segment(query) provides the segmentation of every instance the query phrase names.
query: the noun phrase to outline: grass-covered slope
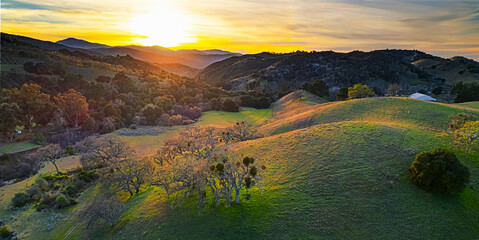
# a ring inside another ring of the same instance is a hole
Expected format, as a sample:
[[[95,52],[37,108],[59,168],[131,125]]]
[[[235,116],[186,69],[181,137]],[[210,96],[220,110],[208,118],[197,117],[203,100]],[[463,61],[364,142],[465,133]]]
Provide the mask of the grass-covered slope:
[[[407,169],[418,152],[448,146],[447,136],[426,130],[385,124],[344,122],[320,125],[237,144],[230,148],[237,153],[255,157],[268,167],[265,173],[264,192],[254,191],[252,201],[242,200],[242,205],[218,208],[209,207],[199,216],[193,203],[188,203],[183,210],[171,210],[165,204],[164,194],[156,188],[127,201],[129,208],[118,225],[112,231],[105,228],[99,230],[110,239],[266,239],[464,239],[474,239],[479,233],[479,193],[469,188],[457,196],[446,197],[421,191],[407,181]],[[470,168],[472,184],[479,182],[479,161],[460,155],[461,161]],[[392,188],[388,187],[392,178]],[[99,234],[98,239],[106,237]],[[399,180],[394,180],[396,173]]]
[[[106,224],[98,224],[85,231],[86,223],[77,215],[87,202],[92,200],[96,190],[92,187],[83,194],[79,205],[64,212],[63,224],[59,224],[49,233],[31,225],[20,229],[22,238],[31,239],[40,236],[50,239],[61,239],[70,231],[69,239],[91,238],[96,239],[475,239],[479,234],[479,192],[469,187],[459,195],[448,197],[422,191],[409,183],[407,177],[407,170],[417,153],[439,147],[451,149],[449,137],[444,131],[449,116],[466,110],[460,107],[400,98],[375,98],[329,103],[312,98],[307,94],[300,100],[284,99],[273,106],[273,110],[260,110],[246,109],[239,113],[208,112],[199,120],[198,125],[223,127],[238,120],[256,120],[255,124],[262,124],[261,130],[268,133],[268,137],[237,143],[230,146],[231,152],[254,157],[267,167],[264,184],[265,191],[253,190],[251,201],[242,200],[241,205],[217,208],[209,205],[199,216],[195,201],[187,202],[182,209],[171,209],[166,201],[164,192],[156,187],[152,187],[131,198],[123,198],[128,208],[119,221],[111,228]],[[183,127],[177,127],[164,131],[157,136],[121,137],[141,153],[149,154],[165,139]],[[456,150],[459,159],[471,170],[471,183],[476,189],[479,182],[479,156],[476,152],[469,157]],[[19,216],[30,221],[40,214],[29,211]]]
[[[446,105],[399,98],[375,98],[317,105],[306,97],[301,100],[281,101],[273,106],[273,118],[264,125],[263,129],[277,123],[282,127],[271,136],[232,145],[231,150],[237,153],[255,157],[268,167],[265,173],[264,192],[254,191],[252,200],[248,202],[244,200],[240,206],[221,208],[208,207],[201,216],[197,214],[194,203],[190,203],[182,210],[170,210],[165,203],[164,195],[159,189],[153,189],[127,202],[129,209],[118,226],[114,230],[103,229],[102,233],[113,239],[143,238],[148,239],[166,238],[173,239],[388,239],[473,239],[479,235],[479,195],[476,190],[469,188],[457,196],[446,197],[422,191],[409,183],[407,177],[407,170],[417,153],[439,147],[451,148],[448,136],[444,132],[448,116],[465,110]],[[477,154],[468,156],[456,151],[460,159],[471,171],[471,182],[474,187],[479,181],[479,158]],[[288,116],[288,111],[298,113],[302,110],[314,116],[308,126],[287,125],[293,116]]]
[[[0,146],[0,155],[7,153],[11,154],[21,152],[31,150],[39,147],[41,146],[27,141],[25,142],[8,143],[2,144]]]
[[[457,105],[469,108],[478,109],[479,111],[479,101],[472,101],[474,102],[470,102],[458,103]]]
[[[268,123],[261,127],[261,131],[267,134],[276,134],[318,124],[345,121],[382,122],[404,126],[417,127],[432,130],[442,130],[447,127],[448,117],[464,111],[479,115],[479,111],[472,109],[467,110],[461,107],[457,107],[454,105],[435,103],[405,98],[394,98],[369,98],[335,102],[314,105],[305,107],[300,105],[291,106],[294,112],[284,112],[281,118],[273,119]]]

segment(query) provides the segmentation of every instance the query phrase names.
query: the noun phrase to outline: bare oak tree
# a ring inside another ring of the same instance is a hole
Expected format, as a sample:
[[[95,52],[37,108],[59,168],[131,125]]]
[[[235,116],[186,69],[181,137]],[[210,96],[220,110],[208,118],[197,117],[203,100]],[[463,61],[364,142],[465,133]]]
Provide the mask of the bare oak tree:
[[[59,169],[57,165],[57,161],[63,156],[63,151],[60,145],[58,144],[50,144],[46,146],[41,148],[37,151],[37,155],[42,161],[46,161],[51,162],[54,166],[58,176],[59,174]]]

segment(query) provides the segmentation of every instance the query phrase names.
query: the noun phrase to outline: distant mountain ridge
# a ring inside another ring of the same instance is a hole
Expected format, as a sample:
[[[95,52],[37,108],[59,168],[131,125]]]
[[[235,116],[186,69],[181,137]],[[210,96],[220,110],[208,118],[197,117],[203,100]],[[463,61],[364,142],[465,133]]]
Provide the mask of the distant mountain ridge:
[[[460,81],[469,82],[479,82],[479,63],[472,60],[461,57],[446,59],[415,50],[391,50],[387,49],[368,52],[357,51],[342,53],[330,51],[316,52],[307,52],[301,51],[278,54],[265,52],[234,57],[214,63],[200,71],[197,75],[197,80],[234,91],[247,91],[251,90],[272,92],[298,89],[304,84],[320,78],[325,81],[330,89],[331,97],[340,87],[351,86],[357,83],[365,83],[374,88],[378,94],[384,94],[389,84],[399,84],[402,88],[404,93],[413,92],[421,90],[430,91],[440,86],[444,89],[450,89],[452,85]]]
[[[68,38],[55,42],[55,43],[64,45],[70,47],[76,48],[87,49],[101,48],[110,47],[110,46],[104,44],[94,43],[79,39],[73,38]]]
[[[69,38],[54,42],[41,40],[24,36],[15,35],[1,32],[3,34],[19,41],[24,42],[51,51],[57,51],[61,49],[66,49],[72,51],[80,51],[95,56],[105,56],[110,55],[114,56],[118,55],[122,56],[129,55],[137,59],[153,63],[164,64],[181,64],[192,68],[201,69],[215,62],[224,60],[234,56],[240,56],[241,54],[214,49],[210,50],[200,50],[190,49],[178,50],[176,51],[158,46],[139,46],[135,45],[123,46],[110,46],[103,44],[96,43],[74,38]]]
[[[98,52],[104,55],[130,55],[135,58],[153,63],[166,64],[174,64],[172,63],[182,64],[194,68],[203,68],[211,64],[211,63],[223,60],[233,56],[239,56],[242,54],[215,49],[207,50],[185,49],[177,50],[177,51],[159,46],[141,46],[137,45],[115,46],[110,46],[102,44],[94,43],[79,39],[69,38],[55,42],[69,47],[85,49]]]

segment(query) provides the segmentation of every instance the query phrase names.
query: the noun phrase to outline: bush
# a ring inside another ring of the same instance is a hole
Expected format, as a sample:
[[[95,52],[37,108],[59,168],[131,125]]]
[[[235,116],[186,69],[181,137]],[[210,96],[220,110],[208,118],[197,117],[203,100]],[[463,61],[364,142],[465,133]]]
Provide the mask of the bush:
[[[8,225],[4,225],[0,227],[0,238],[5,239],[6,239],[12,236],[13,234],[13,233]]]
[[[67,156],[70,156],[75,155],[74,147],[70,145],[65,147],[65,152]]]
[[[136,124],[131,124],[129,127],[129,129],[134,130],[138,128]]]
[[[77,193],[78,193],[78,189],[76,185],[75,184],[71,184],[69,185],[65,188],[65,189],[61,191],[61,193],[71,196]]]
[[[423,190],[439,192],[443,194],[454,194],[462,191],[468,182],[470,173],[468,168],[460,163],[460,162],[454,154],[448,150],[438,148],[431,152],[426,151],[419,153],[409,169],[409,181]]]
[[[460,113],[450,117],[449,118],[448,126],[451,133],[457,130],[462,128],[466,122],[473,121],[477,120],[475,119],[477,118],[473,115],[466,113]]]
[[[37,133],[35,136],[34,142],[37,144],[41,145],[46,144],[47,140],[46,142],[46,138],[43,133]]]
[[[240,97],[241,106],[246,107],[255,107],[256,103],[255,98],[251,97],[253,96],[248,95],[244,95]]]
[[[60,171],[59,174],[60,175],[52,174],[46,174],[42,175],[42,179],[43,178],[48,181],[55,180],[62,180],[68,178],[68,174],[64,172]]]
[[[96,131],[98,128],[98,124],[94,117],[90,117],[92,116],[88,117],[82,125],[81,127],[83,130],[90,131]]]
[[[37,211],[41,211],[45,209],[50,209],[54,207],[56,203],[55,200],[56,200],[55,196],[50,193],[44,193],[39,203],[36,207]]]
[[[87,171],[83,170],[78,173],[78,178],[83,181],[88,182],[90,182],[95,179],[99,177],[98,176],[94,171]]]
[[[221,106],[220,101],[218,98],[212,98],[209,102],[211,109],[215,110],[219,110],[217,111],[221,110]]]
[[[163,113],[162,109],[157,106],[158,105],[150,104],[146,104],[141,111],[142,112],[144,117],[146,118],[147,124],[151,125],[155,125],[156,124],[156,120],[160,118],[161,114]]]
[[[238,106],[232,99],[226,98],[222,103],[222,110],[226,112],[238,112],[239,110]]]
[[[174,115],[169,117],[169,123],[172,125],[170,126],[180,125],[182,121],[182,116],[180,115]]]
[[[34,185],[33,185],[26,190],[26,194],[30,197],[31,201],[34,202],[39,201],[41,197],[41,189],[38,187]]]
[[[66,207],[70,205],[70,201],[66,196],[62,194],[63,195],[58,196],[55,200],[55,202],[58,208],[62,208]]]
[[[265,109],[269,107],[270,106],[270,102],[267,97],[262,96],[262,97],[257,98],[256,102],[256,106],[255,107],[259,109]]]
[[[339,89],[336,95],[336,97],[338,101],[343,101],[348,99],[348,91],[349,87],[343,87]]]
[[[318,96],[322,97],[326,97],[329,93],[329,88],[323,80],[316,79],[311,83],[307,83],[303,85],[302,89],[303,89],[312,93]]]
[[[30,196],[25,193],[16,193],[12,199],[11,201],[13,206],[16,207],[22,207],[26,205],[31,202],[31,200]]]

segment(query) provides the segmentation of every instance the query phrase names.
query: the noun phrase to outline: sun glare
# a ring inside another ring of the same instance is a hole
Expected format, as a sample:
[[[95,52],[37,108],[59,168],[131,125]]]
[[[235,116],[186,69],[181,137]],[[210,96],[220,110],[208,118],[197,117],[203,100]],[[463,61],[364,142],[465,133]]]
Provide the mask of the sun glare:
[[[186,14],[182,12],[177,8],[171,5],[165,3],[156,7],[151,11],[145,14],[134,16],[129,25],[130,30],[134,33],[143,36],[134,40],[142,45],[150,46],[155,45],[159,45],[165,47],[175,47],[182,43],[189,43],[195,41],[189,32],[191,30],[192,26],[190,17]]]

